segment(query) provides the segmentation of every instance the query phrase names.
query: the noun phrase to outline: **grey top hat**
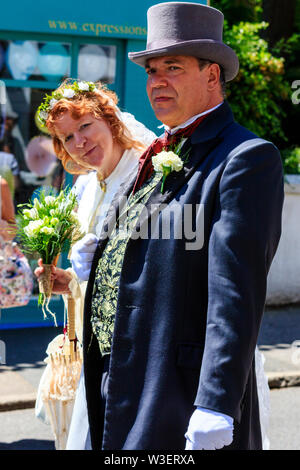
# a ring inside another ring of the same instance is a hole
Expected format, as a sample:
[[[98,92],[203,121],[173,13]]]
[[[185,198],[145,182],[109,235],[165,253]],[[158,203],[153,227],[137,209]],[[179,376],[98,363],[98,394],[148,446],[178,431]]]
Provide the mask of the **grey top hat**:
[[[239,67],[239,62],[235,52],[222,41],[224,15],[218,10],[208,6],[196,3],[178,2],[167,2],[154,5],[148,9],[147,16],[148,23],[147,44],[146,50],[138,52],[130,52],[128,55],[129,59],[135,63],[144,67],[148,59],[155,57],[170,55],[183,55],[194,56],[203,59],[209,60],[218,64],[223,67],[226,81],[230,81],[237,75]]]

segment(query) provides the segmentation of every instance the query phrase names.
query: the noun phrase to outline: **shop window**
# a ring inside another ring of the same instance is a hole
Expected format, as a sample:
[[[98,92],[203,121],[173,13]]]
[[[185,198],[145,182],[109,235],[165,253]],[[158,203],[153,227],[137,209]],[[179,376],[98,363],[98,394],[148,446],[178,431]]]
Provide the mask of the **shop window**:
[[[115,82],[116,68],[116,46],[109,46],[93,44],[82,44],[79,49],[78,60],[78,76],[80,80],[92,81],[96,81],[100,80],[104,83],[110,84]]]
[[[70,44],[59,43],[55,42],[39,42],[26,40],[24,41],[0,41],[0,78],[19,80],[34,80],[55,82],[61,80],[66,77],[70,76],[71,57],[70,56]]]

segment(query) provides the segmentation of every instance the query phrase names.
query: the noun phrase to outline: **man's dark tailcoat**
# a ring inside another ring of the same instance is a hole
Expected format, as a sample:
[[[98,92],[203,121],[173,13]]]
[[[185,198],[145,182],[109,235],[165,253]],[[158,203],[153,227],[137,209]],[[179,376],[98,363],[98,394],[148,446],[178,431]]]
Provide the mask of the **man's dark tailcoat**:
[[[121,275],[111,355],[105,418],[100,406],[101,361],[97,341],[90,326],[91,300],[97,263],[108,239],[103,235],[96,250],[86,295],[84,321],[84,363],[87,399],[93,449],[115,450],[120,449],[171,450],[184,449],[188,423],[196,405],[224,413],[234,418],[234,441],[227,449],[261,449],[261,438],[255,372],[254,353],[265,303],[267,275],[280,238],[283,197],[283,178],[280,154],[272,143],[260,139],[234,121],[229,105],[225,103],[207,116],[184,145],[182,153],[189,150],[188,161],[179,173],[173,172],[167,177],[164,194],[160,193],[160,183],[154,190],[136,227],[136,234],[141,229],[144,238],[135,236],[127,244]],[[158,229],[169,208],[171,215],[171,237],[167,239],[158,238]],[[197,232],[197,240],[191,241],[188,212],[193,207],[193,230]],[[187,215],[182,237],[178,236],[185,209]],[[107,223],[114,218],[115,201],[108,215]],[[145,238],[146,228],[152,226],[151,237]],[[133,181],[124,190],[128,196],[133,186]],[[162,210],[158,210],[159,204],[169,204]]]

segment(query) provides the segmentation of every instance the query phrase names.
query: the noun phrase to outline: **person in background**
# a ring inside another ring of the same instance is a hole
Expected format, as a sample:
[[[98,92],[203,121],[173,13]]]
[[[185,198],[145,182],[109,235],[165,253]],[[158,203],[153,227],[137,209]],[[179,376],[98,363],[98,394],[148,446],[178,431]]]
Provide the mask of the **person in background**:
[[[13,178],[15,179],[14,203],[16,208],[18,204],[22,204],[27,202],[35,189],[36,189],[36,185],[28,183],[24,174],[29,173],[29,169],[26,163],[25,156],[25,151],[20,134],[22,125],[18,124],[20,118],[18,114],[12,110],[8,110],[4,116],[4,134],[2,142],[3,146],[3,151],[13,155],[17,163],[19,172],[17,176]]]
[[[4,127],[4,132],[3,141],[4,151],[5,151],[14,155],[17,161],[20,170],[27,170],[27,168],[24,157],[24,153],[20,141],[14,134],[14,129],[18,122],[19,118],[18,114],[12,111],[8,111],[5,116]]]
[[[20,184],[19,171],[19,167],[17,161],[15,157],[12,153],[7,153],[7,148],[3,142],[0,142],[0,173],[2,177],[6,179],[10,189],[13,199],[15,191],[19,188]]]

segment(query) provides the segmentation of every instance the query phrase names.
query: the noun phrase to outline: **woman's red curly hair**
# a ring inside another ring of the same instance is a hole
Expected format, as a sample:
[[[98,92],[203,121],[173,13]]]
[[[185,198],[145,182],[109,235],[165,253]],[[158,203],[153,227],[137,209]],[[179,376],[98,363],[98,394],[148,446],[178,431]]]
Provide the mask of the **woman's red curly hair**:
[[[70,174],[79,174],[87,172],[73,161],[72,157],[67,153],[61,141],[56,134],[55,125],[58,119],[61,119],[66,112],[69,112],[73,119],[79,119],[85,114],[89,113],[93,114],[95,118],[102,119],[109,125],[112,135],[115,140],[124,150],[134,148],[144,150],[145,146],[140,142],[134,139],[125,125],[116,115],[116,107],[118,100],[117,96],[113,91],[109,90],[102,84],[98,82],[95,87],[101,92],[84,92],[76,95],[71,99],[60,99],[49,112],[46,124],[52,138],[55,152],[57,157],[61,160],[64,167]],[[64,88],[64,83],[56,90],[58,91]]]

